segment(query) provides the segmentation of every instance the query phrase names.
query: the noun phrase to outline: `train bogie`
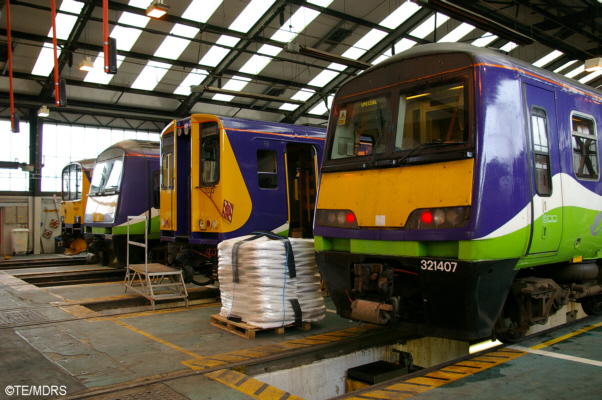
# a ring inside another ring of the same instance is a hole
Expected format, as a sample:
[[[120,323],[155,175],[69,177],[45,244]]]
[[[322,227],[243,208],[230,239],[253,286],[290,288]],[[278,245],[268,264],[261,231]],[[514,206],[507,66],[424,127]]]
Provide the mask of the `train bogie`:
[[[398,55],[364,72],[341,87],[333,103],[322,170],[315,226],[317,262],[340,315],[377,323],[393,322],[422,334],[469,340],[490,336],[493,331],[509,340],[525,331],[532,324],[545,322],[552,313],[568,301],[580,301],[588,312],[599,310],[601,275],[595,262],[602,257],[602,186],[599,182],[598,126],[602,123],[602,93],[495,52],[466,45],[424,45]],[[572,280],[562,280],[550,273],[559,269],[572,272]],[[578,272],[581,264],[590,272],[584,279]]]

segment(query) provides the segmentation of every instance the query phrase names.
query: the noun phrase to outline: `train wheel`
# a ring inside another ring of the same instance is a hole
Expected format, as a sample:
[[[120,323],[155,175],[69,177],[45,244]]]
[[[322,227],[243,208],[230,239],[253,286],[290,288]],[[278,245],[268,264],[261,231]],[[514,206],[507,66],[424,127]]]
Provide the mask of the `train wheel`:
[[[588,297],[583,300],[581,304],[584,312],[588,315],[592,316],[593,315],[602,315],[602,293],[594,296]]]
[[[509,292],[507,299],[495,325],[494,330],[494,336],[503,343],[515,343],[524,337],[528,327],[525,327],[524,315],[523,314],[517,300],[513,294]]]

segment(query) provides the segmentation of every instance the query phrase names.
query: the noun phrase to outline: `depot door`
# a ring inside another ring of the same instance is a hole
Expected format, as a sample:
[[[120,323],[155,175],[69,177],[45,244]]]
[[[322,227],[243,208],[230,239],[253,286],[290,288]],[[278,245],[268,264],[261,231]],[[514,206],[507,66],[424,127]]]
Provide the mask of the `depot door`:
[[[527,134],[530,150],[531,190],[532,195],[531,212],[531,240],[527,254],[536,254],[558,251],[562,230],[562,190],[560,178],[559,151],[559,135],[557,127],[557,117],[555,93],[549,90],[525,83],[523,87],[526,107],[525,113],[527,122]]]

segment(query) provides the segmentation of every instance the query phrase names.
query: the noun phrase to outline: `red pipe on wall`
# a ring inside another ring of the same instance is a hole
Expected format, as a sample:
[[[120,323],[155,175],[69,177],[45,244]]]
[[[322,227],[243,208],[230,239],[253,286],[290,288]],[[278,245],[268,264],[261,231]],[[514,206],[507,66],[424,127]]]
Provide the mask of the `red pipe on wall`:
[[[54,63],[54,74],[55,96],[55,103],[57,107],[60,106],[60,101],[59,78],[58,65],[57,50],[57,46],[56,23],[56,7],[55,0],[51,0],[52,23],[53,33],[53,41]]]
[[[109,40],[108,17],[108,0],[103,0],[103,41],[104,63],[104,69],[105,73],[109,73]]]
[[[7,25],[8,53],[9,79],[10,104],[11,126],[11,131],[15,132],[14,103],[13,85],[12,56],[12,42],[11,38],[10,15],[10,9],[9,0],[6,1]]]

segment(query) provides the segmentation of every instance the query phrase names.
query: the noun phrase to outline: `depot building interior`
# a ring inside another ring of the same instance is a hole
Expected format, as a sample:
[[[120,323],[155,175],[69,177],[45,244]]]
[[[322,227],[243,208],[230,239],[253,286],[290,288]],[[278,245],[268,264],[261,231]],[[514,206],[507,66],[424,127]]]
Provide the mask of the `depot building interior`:
[[[159,141],[163,132],[188,132],[192,123],[177,122],[198,114],[229,118],[265,123],[281,123],[326,132],[335,94],[350,79],[398,54],[424,45],[461,43],[495,51],[596,91],[602,84],[602,2],[594,0],[375,0],[0,0],[0,60],[3,69],[0,85],[0,249],[7,267],[0,279],[0,338],[9,350],[1,363],[0,389],[27,396],[31,388],[43,390],[46,398],[264,398],[268,392],[277,398],[405,398],[410,396],[463,398],[476,393],[500,396],[508,381],[495,381],[494,368],[504,368],[516,381],[507,395],[521,396],[528,387],[535,398],[545,391],[519,379],[521,368],[539,368],[551,351],[549,339],[534,336],[512,347],[499,347],[484,355],[469,342],[436,337],[405,337],[397,331],[340,317],[328,296],[328,289],[320,282],[326,312],[324,321],[267,333],[258,328],[240,328],[219,317],[220,286],[209,272],[209,286],[197,286],[167,273],[159,277],[186,288],[163,301],[146,292],[124,291],[124,271],[115,273],[112,264],[80,254],[74,263],[65,259],[63,201],[71,200],[72,190],[64,184],[65,166],[85,160],[96,160],[104,150],[125,140]],[[546,368],[565,361],[593,369],[602,366],[600,317],[586,316],[579,303],[529,331],[532,335],[555,326],[559,353],[572,353],[570,362],[555,354]],[[298,144],[287,156],[316,183],[320,168],[311,161],[304,164],[302,157],[323,157]],[[276,152],[250,150],[258,161],[261,188],[276,188],[270,162]],[[594,399],[594,371],[586,370],[576,382],[572,394]],[[310,237],[316,201],[300,201],[294,210],[310,221],[297,237]],[[87,276],[64,286],[65,276],[91,268],[100,265],[103,282]],[[547,384],[560,386],[562,365],[554,371],[540,374]],[[316,184],[287,184],[288,190],[317,194]],[[577,331],[590,332],[583,344],[571,346],[564,336],[577,338]],[[237,202],[229,213],[223,210],[217,218],[232,223],[232,213],[240,210]],[[202,231],[216,225],[215,219],[201,217]],[[126,285],[149,274],[148,265],[144,273],[125,277]],[[35,272],[18,263],[39,259]],[[37,367],[44,374],[37,380],[26,376]],[[155,158],[167,162],[157,143]],[[203,149],[201,157],[210,161],[211,148]],[[203,120],[200,130],[213,127]],[[405,368],[404,377],[392,364]],[[461,390],[461,379],[472,382]],[[209,251],[201,257],[218,257]],[[162,229],[169,226],[160,218]]]

